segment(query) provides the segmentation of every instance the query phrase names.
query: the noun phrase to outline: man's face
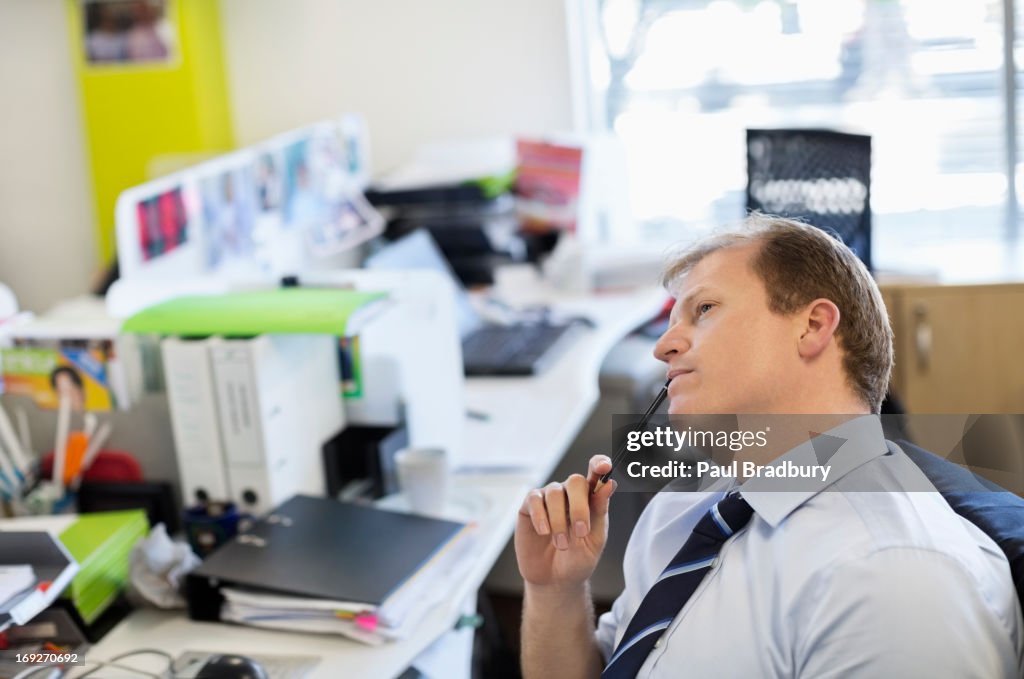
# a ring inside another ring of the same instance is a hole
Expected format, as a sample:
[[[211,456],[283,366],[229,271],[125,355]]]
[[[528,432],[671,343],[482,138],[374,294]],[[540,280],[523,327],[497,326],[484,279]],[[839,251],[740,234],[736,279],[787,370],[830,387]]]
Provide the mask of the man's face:
[[[716,251],[703,258],[683,279],[671,314],[669,327],[655,347],[655,356],[666,363],[670,380],[669,391],[669,414],[717,414],[785,412],[795,376],[801,365],[797,345],[800,336],[799,319],[776,314],[769,309],[766,290],[760,278],[751,270],[750,260],[758,245],[742,245]]]

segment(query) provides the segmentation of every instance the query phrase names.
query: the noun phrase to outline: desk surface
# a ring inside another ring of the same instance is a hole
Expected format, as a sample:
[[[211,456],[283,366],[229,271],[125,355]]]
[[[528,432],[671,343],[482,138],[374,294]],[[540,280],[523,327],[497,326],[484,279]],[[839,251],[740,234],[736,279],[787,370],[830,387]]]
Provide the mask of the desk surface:
[[[598,398],[598,373],[607,351],[629,331],[653,316],[666,298],[663,290],[650,288],[630,293],[581,297],[561,296],[551,300],[559,309],[588,316],[596,327],[587,330],[541,375],[529,378],[474,378],[466,381],[466,407],[487,415],[487,421],[471,420],[467,423],[465,465],[490,467],[486,469],[463,469],[453,480],[453,494],[467,493],[483,499],[484,512],[478,519],[476,558],[466,575],[440,605],[435,606],[409,638],[374,648],[339,637],[285,633],[217,623],[192,622],[183,614],[141,610],[130,615],[93,648],[88,657],[101,660],[132,650],[156,646],[174,655],[186,650],[208,650],[246,654],[297,654],[321,657],[312,677],[362,676],[385,677],[398,675],[431,643],[453,628],[463,603],[476,592],[512,534],[517,510],[528,488],[544,483],[582,426]]]

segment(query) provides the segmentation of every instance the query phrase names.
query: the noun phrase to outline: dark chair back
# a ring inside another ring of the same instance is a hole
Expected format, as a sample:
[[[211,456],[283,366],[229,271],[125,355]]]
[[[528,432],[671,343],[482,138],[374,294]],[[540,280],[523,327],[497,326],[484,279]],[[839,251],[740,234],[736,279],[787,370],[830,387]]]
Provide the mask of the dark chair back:
[[[977,475],[967,469],[927,451],[904,440],[898,440],[897,444],[925,474],[955,512],[968,520],[993,539],[1007,557],[1010,565],[1011,575],[1017,591],[1018,598],[1024,607],[1024,499]]]
[[[747,133],[747,178],[746,209],[803,220],[835,234],[854,251],[871,271],[871,221],[870,198],[871,140],[869,136],[814,129],[749,129]]]

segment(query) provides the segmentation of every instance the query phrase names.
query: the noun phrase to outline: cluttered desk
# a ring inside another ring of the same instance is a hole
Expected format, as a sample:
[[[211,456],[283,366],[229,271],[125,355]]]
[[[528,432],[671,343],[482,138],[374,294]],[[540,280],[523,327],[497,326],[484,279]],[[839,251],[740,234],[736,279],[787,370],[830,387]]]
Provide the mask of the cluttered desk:
[[[446,590],[408,637],[378,646],[364,645],[340,638],[294,634],[192,621],[181,613],[136,611],[92,649],[89,656],[102,660],[159,643],[161,648],[174,654],[199,650],[258,655],[266,653],[320,658],[309,677],[335,677],[341,670],[354,676],[397,676],[427,650],[422,664],[426,670],[434,660],[444,666],[448,658],[430,658],[429,647],[450,632],[471,645],[472,630],[453,630],[461,617],[472,610],[476,591],[512,533],[516,513],[526,489],[546,480],[597,399],[597,371],[605,353],[622,336],[657,312],[663,300],[661,291],[650,289],[638,293],[563,300],[566,309],[586,310],[596,326],[542,375],[510,381],[497,378],[470,379],[466,386],[466,407],[487,415],[486,419],[468,419],[465,438],[466,464],[452,475],[450,516],[474,520],[472,552]]]
[[[301,667],[315,658],[310,677],[337,677],[339,670],[365,676],[397,676],[412,664],[420,665],[429,677],[433,671],[450,677],[453,663],[468,672],[468,649],[472,644],[472,628],[455,629],[460,620],[474,611],[475,592],[511,535],[517,510],[526,489],[545,481],[589,413],[597,397],[597,372],[604,354],[621,337],[655,313],[663,302],[660,290],[648,289],[636,293],[581,297],[562,297],[557,304],[567,311],[586,312],[594,324],[543,374],[525,379],[475,378],[467,381],[465,399],[467,409],[482,416],[467,418],[462,459],[451,475],[449,498],[442,514],[456,521],[471,521],[471,549],[457,562],[446,564],[445,577],[418,623],[403,637],[372,646],[336,636],[313,635],[191,620],[181,611],[138,610],[128,616],[87,653],[88,661],[111,661],[122,654],[156,646],[176,657],[187,652],[227,652],[264,658],[267,663],[284,662],[274,656],[288,656]],[[403,509],[402,496],[382,499],[382,506]],[[434,650],[433,645],[448,634],[453,639]],[[154,658],[143,658],[142,669],[153,667]]]
[[[3,495],[10,513],[56,515],[5,519],[0,540],[21,532],[67,556],[65,567],[12,572],[4,613],[35,591],[53,590],[40,609],[55,599],[90,633],[73,646],[40,646],[41,651],[83,649],[66,676],[189,676],[246,676],[295,677],[398,676],[412,667],[427,676],[469,677],[477,592],[511,535],[525,490],[546,480],[586,420],[598,396],[598,370],[613,344],[661,311],[665,293],[653,286],[599,294],[565,290],[522,263],[495,273],[499,283],[487,294],[468,294],[423,233],[403,240],[379,251],[364,270],[326,261],[380,231],[381,221],[359,193],[326,196],[339,182],[314,176],[305,202],[270,201],[272,190],[242,211],[216,209],[231,196],[216,194],[218,176],[250,188],[249,164],[282,161],[281,176],[298,176],[308,157],[337,149],[330,128],[320,124],[129,190],[118,205],[121,276],[100,308],[13,322],[4,327],[6,366],[21,366],[23,379],[7,378],[8,394],[51,399],[22,427],[23,399],[18,405],[18,453]],[[93,410],[109,411],[104,424],[123,422],[151,402],[153,390],[160,392],[173,450],[161,441],[139,453],[136,476],[174,459],[174,493],[185,513],[149,501],[145,510],[73,515],[73,503],[100,482],[94,461],[117,457],[100,438]],[[521,338],[530,330],[551,331],[545,345],[513,347],[498,363],[486,351],[470,361],[472,336],[483,329]],[[300,220],[334,213],[338,221],[305,243],[275,221]],[[107,630],[90,626],[126,586],[138,606]],[[233,249],[238,224],[218,223],[248,212],[261,239],[250,249]],[[54,413],[59,423],[49,466],[35,466],[40,430],[50,429]],[[81,402],[74,406],[52,376],[60,371],[81,373]],[[116,577],[96,581],[106,557],[117,558]],[[68,458],[69,437],[99,449]],[[17,555],[0,567],[20,568],[28,556]],[[144,538],[147,520],[168,524]],[[77,337],[79,353],[68,352],[67,337]],[[298,263],[299,251],[321,258]],[[29,622],[28,607],[12,623]],[[303,271],[282,281],[280,272]]]

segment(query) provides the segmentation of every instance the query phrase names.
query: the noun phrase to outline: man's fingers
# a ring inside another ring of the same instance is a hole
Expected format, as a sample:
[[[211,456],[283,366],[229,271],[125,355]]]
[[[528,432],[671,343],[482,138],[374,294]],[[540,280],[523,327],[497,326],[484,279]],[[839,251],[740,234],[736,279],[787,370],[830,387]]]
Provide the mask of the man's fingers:
[[[552,534],[552,542],[557,549],[564,550],[569,548],[567,519],[568,509],[565,489],[560,483],[554,482],[544,487],[543,493],[546,511]]]
[[[605,455],[593,455],[590,460],[588,467],[587,482],[592,490],[600,477],[611,470],[612,466],[611,459]]]
[[[581,474],[573,474],[563,484],[567,496],[569,511],[569,527],[573,536],[577,538],[587,537],[591,529],[589,495],[590,497],[590,487],[586,479]]]
[[[541,489],[530,490],[524,499],[519,511],[521,515],[529,518],[535,532],[540,535],[551,535],[552,543],[559,550],[569,549],[571,538],[585,538],[595,527],[595,520],[603,521],[608,511],[608,500],[617,485],[613,480],[604,485],[596,492],[591,492],[598,478],[612,468],[608,456],[596,455],[590,460],[587,478],[579,474],[573,474],[563,483],[552,482]]]
[[[543,493],[540,489],[533,489],[526,496],[520,509],[520,514],[528,516],[535,531],[540,535],[548,535],[551,531],[547,516]]]

